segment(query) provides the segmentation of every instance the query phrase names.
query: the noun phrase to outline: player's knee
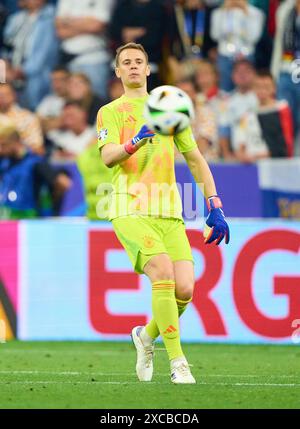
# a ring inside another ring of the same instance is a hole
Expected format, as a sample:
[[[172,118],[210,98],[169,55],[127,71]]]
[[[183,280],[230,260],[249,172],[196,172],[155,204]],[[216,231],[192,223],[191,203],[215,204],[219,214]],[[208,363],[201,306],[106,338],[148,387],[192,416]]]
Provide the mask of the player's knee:
[[[194,283],[192,280],[191,282],[187,282],[179,283],[181,284],[176,283],[176,298],[185,301],[191,300],[193,296],[194,287]]]
[[[156,267],[152,270],[152,274],[150,278],[151,278],[152,282],[156,282],[164,280],[173,281],[175,282],[174,277],[174,275],[173,270],[166,266],[165,267],[161,266],[162,267]]]
[[[175,280],[174,270],[172,262],[168,256],[163,254],[164,255],[156,255],[148,262],[144,268],[144,271],[148,276],[152,282],[155,282],[163,280]]]

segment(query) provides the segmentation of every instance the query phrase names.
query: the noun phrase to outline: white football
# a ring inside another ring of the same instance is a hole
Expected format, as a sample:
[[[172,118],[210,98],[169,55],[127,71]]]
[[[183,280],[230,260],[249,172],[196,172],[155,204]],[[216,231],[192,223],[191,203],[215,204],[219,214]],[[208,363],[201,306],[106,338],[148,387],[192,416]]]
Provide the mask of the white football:
[[[155,131],[159,134],[166,135],[173,135],[183,130],[189,126],[194,117],[194,109],[192,101],[188,95],[182,90],[174,86],[168,85],[163,85],[152,90],[146,103],[145,102],[144,115],[147,126]]]

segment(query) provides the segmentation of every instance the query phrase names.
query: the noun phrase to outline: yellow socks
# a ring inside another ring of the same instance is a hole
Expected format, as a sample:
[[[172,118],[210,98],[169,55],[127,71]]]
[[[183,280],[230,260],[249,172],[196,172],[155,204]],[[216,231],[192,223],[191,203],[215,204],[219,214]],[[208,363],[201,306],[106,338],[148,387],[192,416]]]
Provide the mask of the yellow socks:
[[[170,280],[153,282],[152,287],[152,308],[154,319],[164,343],[170,360],[178,357],[183,356],[180,341],[179,325],[178,310],[175,295],[175,282]],[[152,337],[154,326],[150,326],[150,334],[148,324],[145,331]]]
[[[160,334],[157,324],[154,318],[145,326],[145,329],[147,333],[153,340],[157,338]],[[176,300],[178,311],[178,315],[179,317],[183,314],[186,309],[188,305],[192,300],[192,297],[188,300],[179,300],[177,297]]]
[[[192,298],[191,298],[187,300],[181,300],[177,298],[176,297],[176,301],[178,309],[178,313],[179,317],[183,314],[186,309],[188,305],[192,300]]]

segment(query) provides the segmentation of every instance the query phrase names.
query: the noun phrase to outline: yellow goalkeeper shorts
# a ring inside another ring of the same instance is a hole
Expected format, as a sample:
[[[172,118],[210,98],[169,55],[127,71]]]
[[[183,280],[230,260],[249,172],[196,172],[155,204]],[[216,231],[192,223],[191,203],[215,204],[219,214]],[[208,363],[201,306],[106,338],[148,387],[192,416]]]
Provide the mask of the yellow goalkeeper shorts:
[[[125,249],[129,257],[134,268],[135,272],[142,274],[144,266],[155,255],[163,253],[167,253],[173,262],[181,260],[189,260],[194,262],[189,241],[186,234],[185,225],[182,220],[174,218],[159,218],[147,216],[133,215],[128,216],[119,217],[112,220],[113,227],[117,237]]]

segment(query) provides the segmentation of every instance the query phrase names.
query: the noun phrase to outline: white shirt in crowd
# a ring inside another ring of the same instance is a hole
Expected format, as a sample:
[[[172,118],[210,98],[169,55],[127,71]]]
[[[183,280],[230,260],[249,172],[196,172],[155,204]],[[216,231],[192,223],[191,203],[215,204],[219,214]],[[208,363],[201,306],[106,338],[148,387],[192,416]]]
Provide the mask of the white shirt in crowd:
[[[51,94],[45,97],[44,97],[40,104],[38,106],[36,110],[36,113],[41,117],[50,117],[54,118],[60,116],[62,112],[63,108],[65,104],[65,99],[55,94]]]
[[[78,63],[84,63],[103,62],[109,60],[109,55],[106,48],[106,39],[104,34],[83,34],[69,38],[62,41],[62,48],[66,53],[80,56],[75,61]],[[63,18],[90,17],[95,18],[104,23],[109,23],[112,11],[115,1],[113,0],[59,0],[57,8],[57,17]]]
[[[232,130],[231,141],[233,150],[235,151],[239,150],[243,145],[247,154],[251,156],[259,156],[268,155],[269,151],[266,143],[263,138],[261,129],[256,112],[248,112],[239,121]]]
[[[69,153],[75,155],[73,156],[77,156],[94,140],[95,142],[97,138],[94,127],[88,126],[79,136],[73,132],[69,130],[64,131],[62,130],[54,130],[49,132],[49,136],[54,144],[56,148],[60,148]]]
[[[251,5],[247,5],[248,13],[246,14],[242,9],[238,8],[226,9],[223,6],[218,8],[213,11],[210,31],[212,39],[218,42],[218,50],[219,54],[229,57],[232,57],[238,55],[248,56],[254,53],[255,47],[256,44],[262,35],[264,23],[264,13],[257,8]]]
[[[235,91],[228,97],[226,105],[219,118],[219,126],[226,127],[233,127],[247,112],[251,112],[256,111],[258,105],[258,101],[256,96],[253,91],[249,91],[242,93],[238,91]]]

